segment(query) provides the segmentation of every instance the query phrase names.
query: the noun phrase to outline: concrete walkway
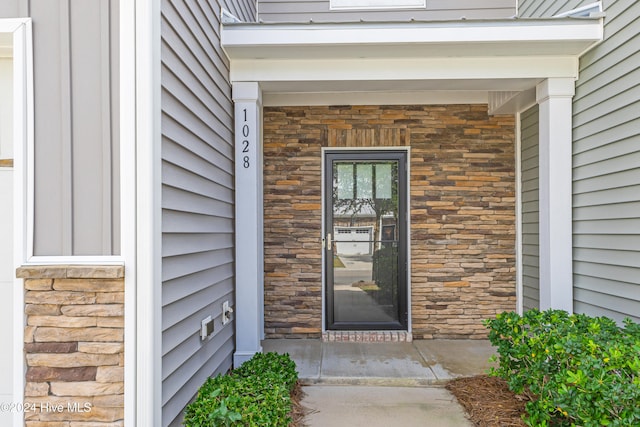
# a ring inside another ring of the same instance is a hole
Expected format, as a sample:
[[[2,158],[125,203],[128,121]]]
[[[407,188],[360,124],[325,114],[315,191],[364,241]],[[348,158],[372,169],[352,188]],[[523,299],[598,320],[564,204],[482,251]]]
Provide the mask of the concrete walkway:
[[[263,342],[263,350],[289,354],[296,363],[306,396],[302,403],[310,412],[306,419],[307,425],[311,427],[341,426],[350,427],[364,426],[369,427],[388,426],[471,427],[470,423],[454,397],[442,386],[448,381],[457,377],[483,374],[490,366],[488,359],[494,352],[488,341],[468,340],[437,340],[385,343],[322,342],[318,340],[267,340]]]
[[[394,426],[411,427],[472,427],[455,398],[443,387],[396,387],[374,386],[327,386],[317,385],[304,388],[306,395],[302,402],[309,412],[305,420],[308,427],[358,427],[390,427]]]

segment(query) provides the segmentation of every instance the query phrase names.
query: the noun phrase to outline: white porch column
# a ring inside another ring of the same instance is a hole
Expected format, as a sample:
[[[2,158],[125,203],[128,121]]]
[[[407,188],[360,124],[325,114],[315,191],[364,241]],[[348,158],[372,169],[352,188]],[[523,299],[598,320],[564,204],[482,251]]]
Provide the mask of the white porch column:
[[[239,82],[233,84],[232,93],[235,109],[235,202],[236,300],[235,306],[236,350],[234,354],[234,366],[238,366],[258,352],[262,352],[261,341],[263,334],[263,297],[264,275],[262,167],[262,107],[261,90],[257,82]]]
[[[536,89],[536,96],[539,109],[539,192],[540,304],[540,310],[552,308],[573,312],[572,237],[572,98],[575,92],[574,78],[550,78],[540,83]]]

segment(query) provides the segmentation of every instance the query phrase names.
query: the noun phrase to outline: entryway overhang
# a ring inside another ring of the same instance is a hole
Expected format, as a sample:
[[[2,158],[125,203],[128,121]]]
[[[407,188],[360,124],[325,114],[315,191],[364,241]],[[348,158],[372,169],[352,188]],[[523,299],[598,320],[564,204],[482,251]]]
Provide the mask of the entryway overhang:
[[[572,269],[571,159],[572,103],[581,56],[604,38],[602,18],[593,18],[519,19],[487,21],[321,24],[312,23],[300,24],[224,24],[221,30],[222,46],[230,61],[230,75],[235,106],[236,222],[236,346],[234,361],[237,365],[261,350],[260,341],[263,337],[263,261],[262,150],[261,119],[263,106],[434,104],[488,104],[490,114],[517,114],[538,103],[539,107],[539,159],[540,308],[573,309]]]
[[[232,82],[260,82],[264,105],[294,105],[305,99],[305,105],[333,103],[339,105],[347,93],[351,103],[377,103],[380,94],[384,94],[388,103],[405,103],[427,99],[432,103],[444,102],[463,103],[487,103],[491,92],[521,92],[532,89],[545,78],[577,78],[579,56],[603,39],[603,26],[600,18],[555,18],[551,19],[527,19],[427,22],[319,24],[314,23],[296,24],[244,23],[223,25],[221,32],[222,46],[230,60],[230,78]]]

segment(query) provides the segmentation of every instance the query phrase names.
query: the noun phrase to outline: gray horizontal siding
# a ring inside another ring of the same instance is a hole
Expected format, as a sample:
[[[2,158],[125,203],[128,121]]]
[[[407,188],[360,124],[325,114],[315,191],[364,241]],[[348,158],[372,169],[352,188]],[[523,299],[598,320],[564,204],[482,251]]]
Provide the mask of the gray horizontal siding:
[[[577,82],[574,103],[574,144],[573,148],[574,186],[573,204],[574,228],[574,309],[578,312],[610,316],[618,320],[628,316],[640,321],[640,82],[640,3],[630,0],[620,0],[606,3],[605,41],[580,59],[580,78]]]
[[[181,426],[184,407],[192,400],[207,377],[225,372],[231,367],[234,347],[234,324],[221,325],[222,302],[234,303],[234,214],[233,105],[228,81],[229,63],[220,46],[219,19],[222,6],[245,21],[255,20],[255,5],[248,1],[223,3],[170,0],[163,0],[161,6],[162,154],[162,426]],[[201,320],[209,316],[214,319],[214,335],[202,342],[199,335]]]
[[[252,1],[245,0],[241,1],[231,0],[222,0],[220,3],[222,7],[240,19],[244,22],[253,22],[257,21],[257,7],[256,0]]]
[[[534,106],[521,115],[521,183],[522,193],[521,197],[522,209],[522,252],[523,256],[522,263],[523,308],[526,310],[539,308],[539,210],[538,179],[539,173],[538,134],[538,107]]]
[[[578,7],[593,3],[593,0],[520,0],[518,3],[518,15],[521,17],[532,17],[536,18],[543,17],[550,17],[563,12],[578,8]]]
[[[107,0],[1,0],[0,17],[30,16],[33,20],[35,163],[34,255],[47,256],[96,255],[116,255],[120,253],[119,134],[119,28],[118,24],[119,2]]]
[[[411,19],[422,20],[455,20],[464,17],[468,19],[490,19],[511,17],[515,15],[515,0],[486,0],[481,2],[474,0],[427,0],[425,8],[404,10],[400,9],[364,10],[330,10],[330,0],[258,0],[258,18],[265,22],[308,22],[312,20],[316,22],[357,22],[361,20],[370,21],[407,21]]]

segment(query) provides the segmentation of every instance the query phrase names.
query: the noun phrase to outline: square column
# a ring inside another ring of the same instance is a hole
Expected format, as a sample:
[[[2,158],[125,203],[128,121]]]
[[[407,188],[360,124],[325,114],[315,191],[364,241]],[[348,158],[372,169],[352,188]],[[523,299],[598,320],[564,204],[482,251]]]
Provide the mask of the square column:
[[[263,301],[264,273],[263,224],[262,111],[261,90],[257,82],[239,82],[233,84],[232,95],[235,106],[235,272],[236,285],[235,306],[236,349],[234,355],[234,366],[238,366],[262,350],[261,341],[264,335],[264,305]]]
[[[549,308],[567,310],[570,314],[573,310],[572,229],[572,98],[575,92],[574,78],[550,78],[540,83],[536,89],[536,96],[539,109],[539,239],[540,310],[544,310]]]

